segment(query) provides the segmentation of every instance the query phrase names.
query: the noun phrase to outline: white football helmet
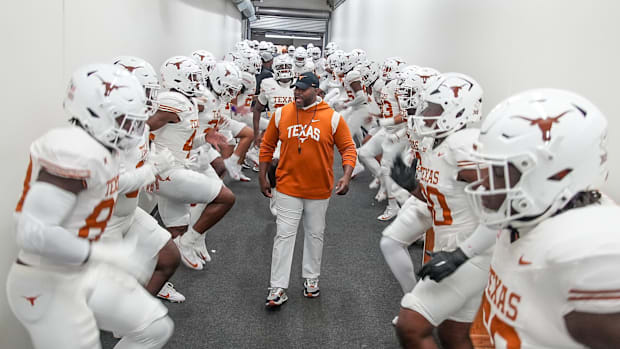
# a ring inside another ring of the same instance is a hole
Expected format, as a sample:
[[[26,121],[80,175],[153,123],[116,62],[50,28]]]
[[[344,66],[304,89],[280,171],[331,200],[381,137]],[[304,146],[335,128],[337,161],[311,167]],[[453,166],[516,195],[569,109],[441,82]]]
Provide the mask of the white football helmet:
[[[204,78],[207,79],[213,70],[215,66],[216,62],[215,56],[210,52],[205,50],[196,50],[191,55],[194,59],[199,65],[202,69]]]
[[[482,101],[483,91],[480,85],[472,78],[464,74],[451,72],[443,74],[431,84],[421,96],[421,104],[418,108],[416,114],[413,118],[415,122],[414,132],[420,137],[429,136],[437,138],[443,138],[455,132],[473,122],[479,121],[482,110]]]
[[[242,71],[240,76],[242,85],[246,90],[252,90],[256,88],[256,78],[254,74],[244,71]]]
[[[259,43],[258,50],[261,55],[262,53],[267,52],[271,53],[270,48],[267,42],[266,41],[262,41]]]
[[[201,93],[200,91],[203,87],[204,81],[201,67],[190,57],[182,56],[175,56],[166,60],[162,65],[160,70],[163,88],[173,89],[188,96],[195,96]]]
[[[274,72],[274,79],[278,81],[286,79],[292,79],[294,76],[292,59],[286,55],[282,55],[275,57],[273,63],[272,68]]]
[[[306,50],[310,50],[308,49],[315,47],[312,43],[308,43],[306,47]]]
[[[608,176],[606,143],[607,119],[596,106],[583,97],[568,91],[553,89],[534,89],[517,94],[505,100],[493,109],[482,124],[479,139],[471,153],[479,162],[478,181],[467,186],[466,190],[482,223],[491,226],[507,226],[520,227],[534,225],[562,209],[579,192],[599,189]]]
[[[291,57],[293,57],[295,52],[295,47],[292,45],[290,45],[287,49],[287,54]]]
[[[109,64],[92,64],[80,68],[73,73],[69,84],[63,106],[71,120],[77,121],[83,129],[105,146],[119,150],[128,149],[137,145],[143,137],[145,130],[145,124],[148,117],[146,111],[146,96],[142,85],[136,76],[132,75],[128,70],[120,66]]]
[[[237,53],[237,59],[233,62],[242,70],[240,71],[248,72],[252,74],[257,74],[257,59],[260,65],[260,58],[257,52],[253,50],[249,49],[247,50],[242,50]]]
[[[237,96],[242,87],[242,83],[240,74],[240,70],[236,67],[234,63],[228,62],[218,62],[209,79],[213,92],[218,95],[222,103],[228,103]]]
[[[246,50],[250,49],[250,47],[246,41],[240,41],[235,44],[235,51],[239,51]]]
[[[325,47],[325,56],[328,57],[334,53],[339,49],[339,46],[334,42],[329,42]]]
[[[413,108],[417,109],[420,103],[421,96],[426,90],[439,76],[439,72],[432,68],[412,66],[408,66],[402,71],[397,80],[398,88],[397,86],[396,93],[400,107],[402,110]]]
[[[367,60],[367,56],[365,51],[362,49],[356,48],[351,51],[353,54],[357,56],[357,58],[358,64]]]
[[[147,114],[152,117],[159,108],[159,103],[157,97],[159,91],[161,87],[158,79],[157,74],[151,64],[140,58],[131,56],[122,56],[114,59],[114,64],[124,67],[138,79],[142,85],[144,89],[146,97]]]
[[[305,66],[306,62],[307,54],[306,49],[300,46],[295,49],[294,56],[294,62],[297,67],[301,67]]]
[[[313,61],[318,61],[321,57],[321,49],[318,47],[314,47],[310,50],[309,50]]]
[[[345,58],[345,54],[344,52],[340,50],[336,50],[335,52],[330,55],[327,59],[327,64],[330,69],[335,73],[337,74],[342,73],[342,65]]]
[[[406,67],[406,62],[402,58],[398,57],[390,57],[386,58],[382,66],[382,76],[386,81],[386,83],[397,78],[401,70]]]
[[[340,61],[340,63],[337,69],[336,69],[338,73],[343,73],[345,74],[352,70],[357,64],[357,60],[358,58],[356,54],[352,52],[348,52],[343,55]]]
[[[379,74],[380,70],[379,66],[376,62],[372,61],[366,61],[361,63],[358,67],[362,80],[363,84],[368,87],[375,83],[375,81],[379,78]]]

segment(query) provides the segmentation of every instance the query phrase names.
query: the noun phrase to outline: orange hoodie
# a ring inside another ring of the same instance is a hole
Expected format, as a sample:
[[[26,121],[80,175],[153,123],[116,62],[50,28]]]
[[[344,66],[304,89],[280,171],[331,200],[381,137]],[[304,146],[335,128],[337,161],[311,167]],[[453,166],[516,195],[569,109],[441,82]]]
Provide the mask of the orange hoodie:
[[[323,101],[319,99],[317,103],[303,109],[297,110],[295,103],[290,103],[276,110],[271,118],[263,138],[260,149],[260,162],[271,162],[277,142],[281,140],[280,158],[276,173],[276,190],[287,195],[307,199],[325,199],[330,198],[334,182],[333,166],[334,158],[334,144],[342,156],[342,165],[349,165],[354,167],[357,155],[354,143],[347,125],[343,118]]]

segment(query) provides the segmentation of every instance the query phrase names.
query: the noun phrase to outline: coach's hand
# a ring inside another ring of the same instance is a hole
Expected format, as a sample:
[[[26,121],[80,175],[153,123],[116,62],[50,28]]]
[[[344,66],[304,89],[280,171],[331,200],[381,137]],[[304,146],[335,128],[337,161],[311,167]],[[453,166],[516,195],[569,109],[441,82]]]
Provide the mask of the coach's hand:
[[[350,178],[346,178],[344,175],[343,177],[341,177],[337,183],[335,188],[337,196],[338,195],[344,195],[348,192],[349,188],[349,186]]]
[[[267,180],[266,176],[260,176],[259,174],[259,183],[261,191],[263,195],[270,198],[272,197],[271,188],[271,187],[268,180]]]
[[[423,279],[428,276],[432,280],[439,282],[453,273],[464,263],[469,259],[459,247],[455,251],[442,251],[434,253],[425,252],[432,257],[430,261],[423,265],[422,269],[418,273],[418,278]]]

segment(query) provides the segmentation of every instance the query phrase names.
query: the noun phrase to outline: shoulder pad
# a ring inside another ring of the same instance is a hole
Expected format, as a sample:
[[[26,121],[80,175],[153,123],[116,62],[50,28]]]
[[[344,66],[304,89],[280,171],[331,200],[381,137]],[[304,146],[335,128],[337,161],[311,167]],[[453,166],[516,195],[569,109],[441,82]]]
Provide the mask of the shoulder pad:
[[[454,159],[459,165],[459,167],[469,167],[467,165],[474,165],[472,154],[474,142],[478,139],[480,131],[476,128],[466,128],[449,135],[445,141],[446,145],[450,151]]]
[[[193,109],[193,105],[191,101],[185,96],[177,92],[166,91],[158,94],[158,101],[160,104],[159,109],[163,111],[175,113],[182,113],[190,111]]]
[[[105,181],[109,177],[106,170],[108,164],[112,164],[117,155],[112,153],[81,128],[77,127],[54,128],[31,144],[30,148],[31,156],[39,162],[40,166],[56,176],[75,179],[90,180],[102,177]]]
[[[276,82],[274,78],[265,78],[261,83],[261,90],[266,91],[277,89],[277,87],[278,83]]]

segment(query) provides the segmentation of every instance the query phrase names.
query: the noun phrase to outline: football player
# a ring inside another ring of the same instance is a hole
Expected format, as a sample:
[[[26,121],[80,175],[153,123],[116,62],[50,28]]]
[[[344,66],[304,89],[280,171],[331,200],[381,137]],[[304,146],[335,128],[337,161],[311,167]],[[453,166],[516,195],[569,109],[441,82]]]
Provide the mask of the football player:
[[[157,182],[157,196],[160,215],[165,226],[171,233],[179,249],[183,263],[190,268],[201,271],[208,255],[205,243],[205,232],[218,222],[230,209],[234,203],[236,197],[222,182],[218,176],[189,169],[190,152],[206,143],[206,137],[198,132],[200,127],[197,102],[194,97],[201,94],[204,89],[202,71],[192,58],[181,56],[174,56],[165,61],[161,68],[162,85],[169,90],[159,94],[159,110],[148,122],[154,138],[153,141],[159,149],[167,148],[171,151],[176,160],[173,168],[161,174]],[[190,204],[207,204],[194,225],[190,225]]]
[[[113,215],[108,223],[106,232],[101,239],[119,239],[136,236],[138,245],[149,259],[144,261],[146,272],[143,278],[138,279],[151,294],[172,302],[183,302],[186,298],[175,289],[172,283],[168,282],[180,263],[180,256],[177,248],[170,238],[170,233],[161,227],[154,218],[138,206],[140,190],[118,195]],[[156,73],[151,64],[140,58],[128,56],[123,56],[114,60],[114,64],[124,67],[140,81],[147,97],[148,116],[153,115],[159,107],[157,96],[160,86]],[[157,179],[152,174],[152,170],[147,168],[149,150],[148,131],[137,146],[126,150],[123,154],[121,166],[121,175],[127,175],[130,169],[139,168],[131,175],[135,176],[138,171],[149,178],[144,179],[144,183],[152,183]],[[165,162],[170,165],[174,159],[168,150],[163,150],[159,157],[164,155],[169,158]],[[157,165],[160,172],[167,169],[162,167],[162,159]]]
[[[471,77],[458,73],[444,73],[426,89],[422,97],[422,104],[413,119],[416,138],[422,139],[422,153],[417,165],[418,189],[414,193],[419,199],[425,201],[431,214],[432,230],[426,233],[426,249],[437,252],[455,250],[458,244],[472,234],[479,224],[468,202],[464,189],[467,184],[475,180],[475,170],[473,161],[467,150],[471,148],[479,133],[478,129],[466,127],[480,118],[483,91],[478,83]],[[443,346],[450,348],[471,347],[469,328],[479,308],[482,291],[486,282],[490,257],[490,251],[471,260],[456,273],[439,283],[427,278],[419,280],[412,290],[403,297],[397,324],[397,331],[404,347],[435,346],[432,333],[435,326]],[[420,236],[427,227],[415,230]]]
[[[51,130],[33,142],[30,148],[30,161],[21,198],[16,206],[18,258],[9,271],[7,290],[9,304],[13,312],[28,331],[35,348],[100,348],[99,329],[111,331],[122,337],[116,348],[162,348],[173,333],[173,325],[165,307],[139,284],[136,278],[143,274],[144,262],[134,239],[105,242],[99,241],[111,217],[118,194],[126,190],[140,189],[142,180],[131,182],[132,176],[124,176],[124,184],[120,179],[120,152],[135,146],[143,138],[146,116],[146,97],[141,83],[123,67],[104,64],[84,66],[73,73],[64,103],[64,108],[74,125]],[[158,167],[151,163],[146,166],[154,177]]]
[[[430,212],[425,201],[412,195],[403,205],[394,221],[383,230],[380,246],[386,262],[401,286],[404,294],[410,292],[416,283],[413,263],[407,248],[422,236],[432,225]],[[413,167],[413,172],[424,151],[423,146],[413,127],[413,117],[420,105],[420,97],[439,76],[438,72],[431,68],[421,68],[413,70],[407,70],[398,80],[398,86],[396,92],[400,108],[408,112],[407,125],[407,134],[410,146],[407,159],[400,162],[407,167]],[[415,173],[405,173],[408,178],[403,178],[404,183],[413,179],[414,182],[409,185],[396,182],[407,190],[415,190]],[[398,166],[390,174],[395,177]]]

